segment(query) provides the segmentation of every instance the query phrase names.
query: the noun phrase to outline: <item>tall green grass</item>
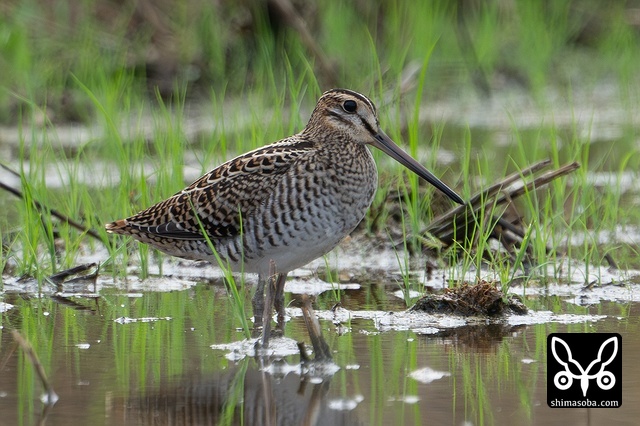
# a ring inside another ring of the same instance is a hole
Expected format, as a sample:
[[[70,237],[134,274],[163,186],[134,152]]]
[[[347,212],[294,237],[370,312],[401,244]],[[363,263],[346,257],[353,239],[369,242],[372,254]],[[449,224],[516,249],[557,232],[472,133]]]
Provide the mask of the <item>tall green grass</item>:
[[[308,50],[292,29],[272,24],[263,11],[197,1],[170,12],[157,5],[178,53],[172,60],[177,70],[168,88],[157,88],[144,60],[154,40],[154,30],[144,21],[135,37],[129,29],[136,12],[124,6],[110,19],[94,14],[98,0],[46,9],[33,0],[15,2],[0,18],[0,57],[7,77],[0,88],[0,122],[21,126],[19,154],[26,200],[18,203],[21,232],[12,248],[19,272],[41,277],[74,263],[75,254],[87,238],[33,208],[33,198],[99,230],[108,245],[115,272],[134,259],[145,276],[153,256],[146,246],[131,244],[128,251],[103,231],[104,223],[126,216],[176,192],[185,184],[184,167],[193,152],[202,173],[235,155],[301,130],[319,94],[329,87]],[[590,87],[607,76],[620,86],[620,102],[627,107],[629,123],[633,122],[637,92],[625,90],[634,84],[640,41],[624,18],[625,5],[597,6],[593,12],[582,3],[563,1],[549,5],[525,1],[510,9],[490,1],[462,11],[463,22],[452,2],[443,1],[366,4],[318,0],[316,13],[308,17],[312,33],[329,58],[335,58],[340,84],[368,94],[379,107],[382,127],[401,145],[466,196],[507,173],[549,156],[556,165],[577,159],[584,166],[572,176],[552,183],[548,189],[525,195],[521,201],[537,262],[543,265],[557,258],[557,250],[548,255],[543,242],[555,249],[579,233],[595,235],[640,220],[633,210],[620,205],[620,187],[602,191],[590,182],[590,172],[606,170],[621,174],[639,164],[633,143],[636,126],[624,128],[622,149],[594,153],[592,137],[542,120],[536,129],[522,128],[515,120],[508,131],[509,147],[494,147],[491,131],[473,128],[451,129],[451,124],[423,122],[421,112],[438,99],[477,93],[470,74],[480,68],[491,81],[516,81],[536,96],[538,108],[549,107],[544,90],[554,87],[571,98],[571,87]],[[375,201],[377,217],[386,222],[385,195],[400,189],[405,203],[404,234],[415,235],[432,218],[430,189],[424,194],[415,175],[398,186],[388,182],[404,182],[402,170],[376,154],[382,175],[393,178],[383,182]],[[91,126],[91,138],[80,146],[61,149],[57,126],[71,119]],[[603,253],[614,251],[614,246],[598,248],[594,240],[585,239],[581,247],[567,247],[568,255],[584,259],[585,265],[602,263]],[[195,110],[205,113],[215,125],[188,141],[183,119]],[[598,13],[608,31],[599,32],[596,40],[577,42],[589,20],[590,13]],[[471,35],[478,63],[473,65],[456,32],[462,21]],[[407,69],[417,64],[419,69],[412,89],[402,94],[399,86]],[[437,164],[436,154],[439,149],[453,150],[459,160],[445,168]],[[464,269],[483,264],[478,255],[461,246]],[[84,183],[81,174],[85,164],[98,164],[92,175],[101,183],[99,187]],[[50,170],[66,183],[63,190],[51,190]],[[238,32],[237,16],[251,17],[247,33]],[[483,227],[475,240],[482,241],[488,227]],[[502,276],[513,276],[513,270],[501,269]]]

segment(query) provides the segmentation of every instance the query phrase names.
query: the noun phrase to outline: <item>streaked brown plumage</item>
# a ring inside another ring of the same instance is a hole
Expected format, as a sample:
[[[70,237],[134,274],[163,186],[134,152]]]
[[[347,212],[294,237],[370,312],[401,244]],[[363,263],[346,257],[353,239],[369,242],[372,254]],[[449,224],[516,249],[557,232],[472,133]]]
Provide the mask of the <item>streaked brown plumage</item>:
[[[256,325],[262,325],[262,296],[264,285],[274,268],[277,275],[276,301],[279,317],[283,318],[282,289],[287,273],[310,262],[331,250],[359,224],[372,201],[377,185],[377,168],[367,145],[376,146],[434,185],[456,202],[464,203],[460,197],[394,144],[379,127],[376,109],[371,101],[359,93],[343,89],[335,89],[322,94],[306,127],[300,133],[242,155],[225,163],[211,171],[177,194],[133,216],[106,225],[108,232],[129,235],[170,255],[191,259],[216,261],[201,231],[200,222],[221,258],[227,260],[232,270],[259,273],[259,285],[253,300]]]

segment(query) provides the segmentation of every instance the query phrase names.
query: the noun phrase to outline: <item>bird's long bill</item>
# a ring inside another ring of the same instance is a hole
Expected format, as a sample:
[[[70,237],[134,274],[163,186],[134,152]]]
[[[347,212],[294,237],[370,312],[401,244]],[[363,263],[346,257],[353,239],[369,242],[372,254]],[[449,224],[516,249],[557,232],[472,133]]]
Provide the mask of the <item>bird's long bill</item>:
[[[422,178],[434,186],[451,199],[459,204],[465,204],[464,200],[455,192],[398,146],[381,130],[374,136],[375,141],[373,145],[397,161]]]

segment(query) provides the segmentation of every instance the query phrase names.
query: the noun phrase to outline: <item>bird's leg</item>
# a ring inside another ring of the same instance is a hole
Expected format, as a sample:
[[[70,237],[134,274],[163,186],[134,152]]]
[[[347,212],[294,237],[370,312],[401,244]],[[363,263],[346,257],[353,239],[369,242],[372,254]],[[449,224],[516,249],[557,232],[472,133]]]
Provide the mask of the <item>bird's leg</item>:
[[[275,291],[274,306],[277,313],[277,331],[284,332],[285,309],[284,298],[284,287],[286,280],[287,274],[279,273],[275,284]]]
[[[255,290],[255,293],[252,299],[252,305],[254,316],[254,330],[260,330],[263,326],[264,307],[265,301],[265,284],[269,278],[264,276],[263,274],[259,274],[258,280],[258,284]]]
[[[303,294],[302,299],[302,313],[312,344],[315,355],[315,361],[332,361],[331,351],[329,346],[323,337],[319,321],[311,305],[311,301],[309,296]],[[302,357],[303,352],[301,352]]]
[[[270,264],[270,273],[266,281],[265,301],[266,309],[263,313],[264,323],[262,333],[262,348],[267,348],[271,332],[271,318],[274,306],[274,300],[277,294],[277,286],[283,274],[276,273],[276,269],[275,262],[272,260]]]

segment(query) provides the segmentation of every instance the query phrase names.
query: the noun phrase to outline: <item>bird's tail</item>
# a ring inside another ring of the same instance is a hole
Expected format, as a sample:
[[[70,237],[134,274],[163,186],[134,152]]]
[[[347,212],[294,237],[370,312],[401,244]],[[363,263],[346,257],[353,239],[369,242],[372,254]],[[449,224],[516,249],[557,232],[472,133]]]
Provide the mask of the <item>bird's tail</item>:
[[[122,234],[125,235],[130,233],[129,228],[129,226],[126,220],[127,219],[121,219],[105,225],[105,227],[108,233]]]

